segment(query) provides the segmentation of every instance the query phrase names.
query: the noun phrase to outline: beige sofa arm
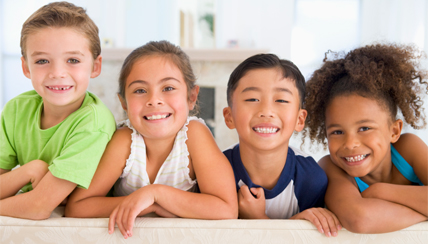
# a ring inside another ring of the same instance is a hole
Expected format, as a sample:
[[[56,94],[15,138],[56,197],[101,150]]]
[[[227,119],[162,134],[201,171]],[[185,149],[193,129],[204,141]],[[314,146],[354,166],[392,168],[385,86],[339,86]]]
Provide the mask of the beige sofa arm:
[[[89,219],[67,218],[61,216],[62,209],[58,209],[48,220],[36,221],[5,217],[0,217],[0,243],[107,243],[309,243],[345,243],[349,244],[358,243],[413,243],[428,244],[428,221],[423,222],[399,231],[383,234],[357,234],[344,230],[339,231],[338,237],[332,237],[328,238],[318,232],[310,222],[303,220],[209,220],[153,218],[137,218],[134,227],[133,236],[125,240],[117,228],[113,234],[109,235],[107,230],[108,218]]]

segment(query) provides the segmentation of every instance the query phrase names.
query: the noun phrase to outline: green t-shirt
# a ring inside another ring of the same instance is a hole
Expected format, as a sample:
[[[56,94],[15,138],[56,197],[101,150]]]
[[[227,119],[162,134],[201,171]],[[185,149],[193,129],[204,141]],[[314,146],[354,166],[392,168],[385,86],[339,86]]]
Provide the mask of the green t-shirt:
[[[38,159],[48,163],[50,172],[56,177],[75,183],[82,188],[88,188],[103,153],[116,128],[114,117],[101,100],[91,93],[87,92],[81,107],[60,123],[50,128],[44,130],[40,128],[40,120],[43,107],[43,99],[34,91],[28,91],[14,98],[6,104],[2,112],[0,130],[0,169],[12,169],[18,164],[22,166],[30,161]],[[30,184],[21,189],[25,192],[32,189]]]

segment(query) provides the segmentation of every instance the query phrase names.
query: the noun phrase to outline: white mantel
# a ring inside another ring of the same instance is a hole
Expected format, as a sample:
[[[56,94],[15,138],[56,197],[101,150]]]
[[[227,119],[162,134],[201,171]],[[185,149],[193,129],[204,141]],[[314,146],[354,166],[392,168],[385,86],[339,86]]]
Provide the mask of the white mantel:
[[[183,50],[189,57],[191,61],[213,61],[236,62],[241,62],[247,58],[253,55],[260,53],[264,53],[268,52],[268,49],[201,49],[187,48],[183,48]],[[110,61],[123,61],[126,57],[133,49],[119,48],[103,48],[102,53],[103,60]]]

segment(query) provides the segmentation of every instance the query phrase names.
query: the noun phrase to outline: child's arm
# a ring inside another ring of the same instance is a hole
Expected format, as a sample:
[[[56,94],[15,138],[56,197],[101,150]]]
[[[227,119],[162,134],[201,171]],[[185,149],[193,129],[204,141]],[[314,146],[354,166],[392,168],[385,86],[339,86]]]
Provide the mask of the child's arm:
[[[409,208],[402,205],[379,199],[371,198],[363,198],[354,182],[352,177],[348,176],[344,171],[332,163],[328,155],[320,160],[319,164],[325,171],[328,177],[329,182],[325,198],[326,205],[338,218],[343,227],[353,232],[362,233],[381,233],[399,230],[428,219],[425,216]]]
[[[36,188],[29,192],[10,197],[2,200],[0,200],[0,216],[6,216],[39,220],[48,218],[53,210],[69,195],[76,186],[76,184],[66,180],[60,179],[54,176],[48,171],[39,183]]]
[[[131,137],[132,131],[125,127],[124,127],[117,130],[108,144],[99,164],[95,174],[88,189],[76,188],[70,196],[65,209],[65,216],[70,217],[90,218],[93,217],[109,217],[114,208],[127,196],[119,197],[106,197],[107,194],[113,186],[116,181],[121,175],[126,163],[126,159],[129,157],[131,146]],[[153,212],[164,217],[176,217],[156,204],[155,204],[137,214],[140,216]]]
[[[264,192],[262,188],[253,188],[249,189],[246,185],[240,187],[238,194],[239,217],[243,219],[270,219],[265,213],[265,199]],[[314,224],[320,233],[324,233],[328,237],[332,236],[337,236],[337,232],[341,229],[341,226],[338,219],[333,213],[328,210],[324,208],[311,208],[303,211],[291,217],[290,219],[302,219],[307,220]],[[252,195],[253,193],[255,197]]]
[[[132,131],[125,127],[117,129],[107,146],[88,189],[76,188],[70,196],[65,209],[65,216],[70,217],[84,217],[88,218],[95,217],[108,217],[114,209],[125,197],[106,197],[107,194],[113,186],[116,181],[121,175],[126,163],[126,161],[130,154],[131,146],[131,137]]]
[[[34,160],[12,171],[8,170],[0,169],[0,200],[14,195],[23,187],[31,181],[33,189],[35,188],[48,171],[48,164],[40,160]]]
[[[132,229],[135,218],[142,210],[156,203],[172,214],[182,217],[188,218],[209,219],[222,219],[237,218],[238,212],[238,208],[236,191],[233,172],[231,167],[226,158],[218,148],[210,132],[206,126],[196,121],[191,121],[188,126],[188,137],[187,144],[193,167],[201,193],[194,193],[180,190],[169,186],[161,185],[150,185],[139,189],[127,197],[113,212],[110,217],[109,226],[109,232],[113,232],[114,224],[116,222],[124,237],[132,236]]]
[[[363,197],[381,199],[406,206],[426,216],[428,216],[428,158],[428,147],[419,137],[413,134],[403,134],[400,138],[394,145],[395,149],[400,153],[413,168],[415,173],[424,185],[425,186],[413,185],[401,185],[382,183],[377,183],[372,185],[366,190],[362,194]]]

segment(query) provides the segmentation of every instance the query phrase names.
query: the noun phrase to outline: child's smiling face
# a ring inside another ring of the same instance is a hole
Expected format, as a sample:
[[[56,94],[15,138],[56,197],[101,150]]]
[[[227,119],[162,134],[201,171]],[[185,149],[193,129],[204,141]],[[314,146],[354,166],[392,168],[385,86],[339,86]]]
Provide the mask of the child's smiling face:
[[[95,61],[89,47],[89,42],[88,38],[73,28],[62,27],[60,28],[43,28],[29,35],[26,44],[27,53],[26,58],[22,57],[22,67],[25,76],[31,80],[34,88],[43,99],[45,107],[66,109],[71,108],[75,109],[79,108],[84,98],[90,79],[98,76],[101,71],[101,58],[99,55]]]
[[[401,120],[393,121],[389,112],[386,106],[381,106],[378,101],[354,94],[335,97],[326,108],[325,121],[326,131],[331,160],[348,174],[353,177],[363,177],[369,174],[375,175],[381,172],[383,167],[391,163],[390,144],[397,141],[401,132]]]
[[[272,150],[285,147],[288,147],[288,142],[293,132],[302,130],[306,116],[306,111],[300,108],[299,94],[294,81],[288,78],[284,78],[281,71],[276,68],[271,68],[267,69],[256,69],[248,71],[239,81],[238,85],[232,96],[232,102],[231,107],[224,108],[223,112],[227,126],[232,129],[236,128],[239,136],[240,144],[245,144],[255,150]]]
[[[197,86],[192,90],[190,96],[188,96],[186,83],[180,70],[174,63],[167,58],[159,56],[149,56],[139,59],[133,66],[126,80],[125,95],[126,100],[121,99],[122,106],[127,113],[131,123],[137,131],[147,139],[156,139],[175,138],[177,133],[185,123],[190,110],[195,106],[198,90]]]

